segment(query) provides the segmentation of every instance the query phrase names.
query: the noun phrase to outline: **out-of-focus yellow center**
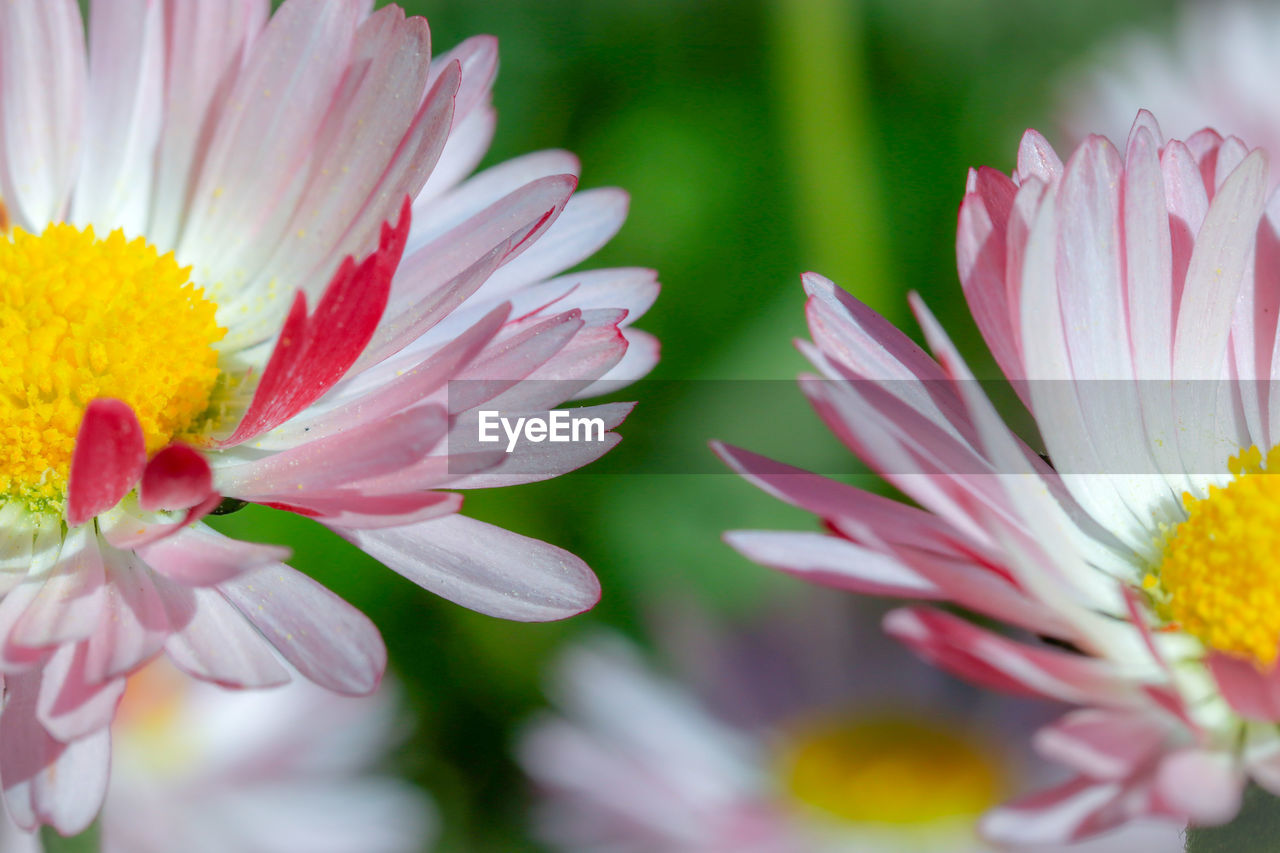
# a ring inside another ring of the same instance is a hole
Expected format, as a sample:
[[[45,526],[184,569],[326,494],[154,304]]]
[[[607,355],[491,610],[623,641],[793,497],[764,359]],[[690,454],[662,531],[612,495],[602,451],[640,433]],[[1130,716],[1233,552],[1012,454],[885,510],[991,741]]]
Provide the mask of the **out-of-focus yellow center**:
[[[959,818],[975,817],[998,802],[1005,793],[1005,779],[1000,767],[973,743],[945,729],[910,720],[885,718],[856,721],[828,720],[796,730],[782,755],[782,771],[787,791],[802,802],[850,822],[918,827]]]
[[[130,676],[112,724],[114,730],[118,733],[139,731],[157,733],[173,728],[185,698],[183,678],[164,662],[157,662],[142,669]]]
[[[191,687],[189,679],[166,662],[156,661],[130,676],[111,727],[115,746],[114,760],[125,760],[140,766],[152,776],[189,768],[200,746],[184,716]]]
[[[1254,446],[1230,460],[1231,483],[1224,487],[1210,486],[1208,497],[1201,500],[1186,492],[1182,499],[1189,518],[1167,532],[1161,562],[1143,580],[1163,618],[1215,649],[1269,667],[1275,663],[1280,642],[1280,475],[1280,448],[1272,448],[1265,456]]]
[[[100,240],[92,230],[55,223],[38,236],[16,229],[8,238],[0,237],[0,503],[13,498],[43,509],[63,499],[77,431],[88,403],[98,397],[120,398],[136,411],[151,454],[188,429],[206,408],[219,371],[214,345],[226,332],[214,322],[215,308],[189,280],[189,268],[179,267],[172,254],[160,255],[141,238],[128,242],[119,230]]]

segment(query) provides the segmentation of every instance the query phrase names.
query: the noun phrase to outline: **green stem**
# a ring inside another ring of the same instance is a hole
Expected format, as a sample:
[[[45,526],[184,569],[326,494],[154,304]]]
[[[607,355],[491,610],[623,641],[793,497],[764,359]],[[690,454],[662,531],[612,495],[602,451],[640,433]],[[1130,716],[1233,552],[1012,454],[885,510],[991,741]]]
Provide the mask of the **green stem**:
[[[1236,819],[1224,826],[1205,828],[1190,828],[1186,835],[1186,852],[1191,853],[1272,853],[1280,848],[1280,800],[1255,785],[1250,785],[1246,790],[1242,809]]]
[[[43,827],[39,834],[40,841],[43,853],[100,853],[100,838],[99,825],[97,821],[84,832],[72,837],[64,837],[49,827]]]
[[[891,317],[903,310],[903,297],[889,273],[889,251],[881,181],[882,170],[862,48],[862,3],[857,0],[769,0],[775,96],[780,113],[781,133],[793,185],[805,268],[817,271],[837,282],[876,310]]]

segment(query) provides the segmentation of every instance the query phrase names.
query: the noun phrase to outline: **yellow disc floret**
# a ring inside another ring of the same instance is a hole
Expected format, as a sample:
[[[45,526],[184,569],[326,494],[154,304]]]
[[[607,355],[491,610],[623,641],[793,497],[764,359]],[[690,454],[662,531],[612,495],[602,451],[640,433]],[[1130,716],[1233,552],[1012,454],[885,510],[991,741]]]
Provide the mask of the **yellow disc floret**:
[[[827,720],[797,730],[782,756],[785,788],[798,800],[838,818],[857,823],[923,827],[952,819],[976,817],[1001,799],[1006,787],[1003,773],[982,748],[955,733],[932,725],[900,718],[877,718],[858,720]]]
[[[1275,663],[1280,639],[1280,475],[1280,448],[1273,448],[1265,457],[1253,446],[1230,460],[1231,482],[1224,487],[1211,486],[1204,500],[1185,492],[1182,501],[1189,517],[1167,533],[1161,561],[1143,582],[1163,617],[1215,649],[1269,667]]]
[[[12,498],[46,509],[62,499],[76,435],[87,404],[98,397],[119,398],[136,411],[150,454],[193,426],[206,407],[219,372],[214,344],[225,332],[214,322],[215,308],[189,280],[189,269],[180,267],[170,253],[162,256],[141,238],[128,241],[119,230],[100,240],[88,229],[56,223],[37,236],[17,229],[0,243],[0,503]]]

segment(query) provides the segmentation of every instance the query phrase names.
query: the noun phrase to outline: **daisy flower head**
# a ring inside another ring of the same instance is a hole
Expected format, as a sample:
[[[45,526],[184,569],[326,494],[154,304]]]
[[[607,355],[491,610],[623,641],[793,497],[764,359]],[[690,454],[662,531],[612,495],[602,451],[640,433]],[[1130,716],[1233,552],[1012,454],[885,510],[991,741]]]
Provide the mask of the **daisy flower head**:
[[[1186,139],[1205,127],[1226,128],[1269,153],[1280,152],[1280,107],[1273,96],[1273,82],[1280,74],[1280,61],[1273,47],[1280,35],[1280,10],[1273,5],[1236,0],[1217,3],[1183,3],[1176,17],[1171,38],[1160,38],[1150,32],[1126,32],[1110,39],[1062,76],[1058,84],[1058,124],[1065,137],[1077,143],[1090,133],[1101,133],[1119,144],[1125,140],[1135,112],[1144,108],[1159,117],[1161,127],[1170,137]]]
[[[300,679],[265,691],[230,691],[190,678],[163,661],[155,661],[130,677],[113,726],[113,771],[99,826],[102,853],[168,853],[176,849],[206,853],[244,849],[282,853],[305,850],[320,853],[422,853],[437,833],[437,814],[428,796],[404,782],[372,770],[394,744],[398,706],[394,684],[387,683],[372,697],[345,697]],[[0,842],[2,853],[37,853],[42,849],[38,835],[21,832],[6,819]]]
[[[733,627],[713,623],[706,615],[688,614],[668,625],[661,644],[677,668],[666,674],[621,637],[601,636],[566,650],[554,671],[551,692],[557,709],[534,720],[519,743],[519,760],[539,789],[534,828],[552,849],[574,853],[614,850],[745,853],[983,853],[992,850],[974,831],[978,816],[1008,793],[1044,779],[1049,768],[1026,748],[1024,738],[1045,718],[1046,706],[974,689],[920,663],[878,631],[876,616],[884,610],[832,596],[823,601],[814,596],[794,599]],[[1183,849],[1177,830],[1148,824],[1122,835],[1129,848],[1168,853]],[[1119,836],[1105,844],[1084,844],[1080,853],[1121,851]]]
[[[654,341],[629,327],[657,295],[652,271],[624,269],[560,275],[606,243],[626,217],[626,194],[608,189],[577,193],[577,160],[563,151],[532,153],[467,178],[486,151],[496,121],[489,97],[498,58],[492,37],[476,37],[433,59],[427,21],[357,0],[288,0],[272,15],[267,0],[94,0],[86,32],[75,0],[20,0],[0,5],[0,341],[0,660],[6,700],[0,719],[0,773],[10,811],[24,829],[48,822],[68,834],[88,825],[105,790],[109,724],[129,673],[160,653],[197,679],[238,687],[267,687],[290,679],[277,654],[307,679],[343,694],[373,691],[385,667],[385,648],[369,619],[285,563],[283,549],[225,538],[200,521],[211,512],[253,502],[313,517],[419,585],[481,612],[518,620],[560,619],[593,605],[600,589],[588,566],[561,549],[463,517],[457,489],[537,480],[581,466],[618,441],[541,446],[508,454],[477,446],[465,423],[479,405],[541,410],[639,377],[658,357]],[[587,409],[612,431],[629,407],[612,404]],[[465,399],[446,388],[465,379]]]
[[[870,593],[950,603],[894,610],[885,619],[887,630],[934,663],[989,687],[1081,705],[1036,735],[1035,746],[1075,774],[1068,782],[989,812],[983,828],[996,841],[1057,843],[1087,837],[1144,817],[1205,825],[1229,821],[1237,812],[1246,779],[1280,794],[1280,682],[1275,529],[1280,463],[1274,383],[1280,286],[1275,223],[1265,210],[1269,180],[1266,155],[1207,130],[1184,142],[1165,139],[1151,114],[1140,113],[1122,152],[1098,135],[1084,141],[1064,164],[1039,133],[1025,134],[1012,176],[985,167],[971,172],[960,213],[957,255],[966,301],[997,363],[1031,414],[1048,454],[1042,458],[1007,427],[934,318],[917,298],[912,303],[934,357],[828,280],[805,276],[812,341],[801,346],[822,375],[801,380],[805,392],[833,432],[916,506],[872,494],[732,448],[718,448],[732,467],[773,495],[819,515],[830,533],[730,532],[729,543],[753,560],[822,583]],[[1007,624],[998,632],[956,614],[956,607]]]

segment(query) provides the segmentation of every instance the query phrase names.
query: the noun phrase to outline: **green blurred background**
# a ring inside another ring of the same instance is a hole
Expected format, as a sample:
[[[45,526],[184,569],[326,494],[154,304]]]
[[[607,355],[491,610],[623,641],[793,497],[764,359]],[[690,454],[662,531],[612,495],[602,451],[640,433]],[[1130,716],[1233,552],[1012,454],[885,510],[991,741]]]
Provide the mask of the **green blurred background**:
[[[1027,125],[1051,131],[1051,82],[1110,31],[1128,26],[1167,29],[1171,4],[1160,2],[976,0],[424,0],[401,5],[429,19],[437,52],[479,32],[499,37],[501,65],[494,95],[500,124],[485,166],[537,148],[568,148],[582,157],[584,187],[615,185],[631,191],[631,215],[625,228],[588,266],[650,265],[661,272],[663,295],[639,325],[662,339],[664,357],[653,376],[664,379],[791,379],[805,368],[791,341],[804,333],[800,272],[819,270],[918,336],[904,305],[906,291],[919,290],[975,365],[989,363],[963,304],[954,267],[954,224],[969,165],[1011,168],[1019,136]],[[561,624],[525,625],[492,620],[433,597],[302,519],[255,508],[219,520],[224,531],[292,546],[296,564],[363,609],[385,632],[393,672],[405,689],[411,734],[391,765],[432,793],[444,817],[442,852],[534,851],[526,828],[527,789],[509,754],[516,727],[542,704],[541,670],[564,642],[603,623],[644,638],[644,613],[690,596],[716,611],[742,615],[799,583],[751,565],[719,542],[721,530],[740,527],[804,527],[813,523],[729,475],[675,474],[681,454],[708,454],[706,440],[717,437],[791,462],[860,478],[851,459],[794,393],[775,392],[755,406],[738,394],[719,400],[728,384],[658,384],[621,430],[625,474],[580,473],[538,485],[468,495],[464,512],[570,549],[590,562],[602,579],[605,598],[594,612]]]

